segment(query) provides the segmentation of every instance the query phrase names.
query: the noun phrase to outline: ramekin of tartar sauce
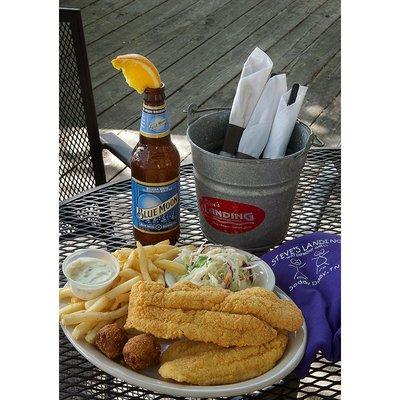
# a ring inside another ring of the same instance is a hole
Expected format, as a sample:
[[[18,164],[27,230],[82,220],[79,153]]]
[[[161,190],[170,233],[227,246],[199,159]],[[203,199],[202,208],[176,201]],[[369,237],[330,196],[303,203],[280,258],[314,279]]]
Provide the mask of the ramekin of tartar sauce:
[[[67,279],[72,292],[77,297],[83,300],[87,300],[92,299],[100,295],[106,291],[118,275],[120,267],[118,261],[111,254],[104,250],[98,249],[81,249],[69,255],[64,261],[62,267],[63,272]]]

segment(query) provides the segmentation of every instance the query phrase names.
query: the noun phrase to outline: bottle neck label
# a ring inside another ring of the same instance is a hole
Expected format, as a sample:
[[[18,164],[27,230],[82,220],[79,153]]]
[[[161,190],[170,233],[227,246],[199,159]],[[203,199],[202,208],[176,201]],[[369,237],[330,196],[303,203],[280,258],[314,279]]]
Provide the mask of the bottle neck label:
[[[157,106],[148,106],[150,105],[143,105],[142,115],[141,119],[140,132],[143,136],[150,137],[158,138],[166,136],[170,133],[170,127],[165,105]]]

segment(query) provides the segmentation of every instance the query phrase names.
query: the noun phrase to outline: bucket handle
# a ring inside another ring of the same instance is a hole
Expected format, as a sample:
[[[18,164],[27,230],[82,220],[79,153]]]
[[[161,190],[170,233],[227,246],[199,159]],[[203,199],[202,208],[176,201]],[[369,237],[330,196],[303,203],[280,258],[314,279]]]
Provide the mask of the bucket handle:
[[[325,147],[325,142],[321,141],[323,140],[321,139],[314,133],[314,137],[313,140],[314,138],[312,145],[316,147]]]
[[[219,111],[230,110],[230,107],[221,107],[209,108],[199,109],[198,105],[194,103],[192,103],[188,106],[187,110],[182,110],[184,111],[182,112],[187,114],[187,125],[189,126],[199,118],[199,116],[195,116],[195,114],[211,111]]]
[[[324,142],[313,132],[311,128],[299,119],[297,119],[297,121],[298,123],[303,125],[309,129],[311,133],[311,143],[309,147],[313,146],[316,147],[320,148],[325,147],[325,142]]]

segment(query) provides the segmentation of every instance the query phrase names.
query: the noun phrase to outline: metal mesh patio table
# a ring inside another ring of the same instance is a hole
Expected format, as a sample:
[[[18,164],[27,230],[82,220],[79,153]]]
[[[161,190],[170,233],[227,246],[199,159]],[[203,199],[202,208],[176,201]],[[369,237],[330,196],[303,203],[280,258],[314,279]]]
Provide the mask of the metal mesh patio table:
[[[66,280],[61,271],[61,263],[68,254],[80,248],[95,247],[113,251],[121,247],[132,247],[134,242],[131,224],[131,196],[130,179],[118,182],[106,184],[72,198],[60,204],[60,286],[64,285]],[[340,150],[331,150],[320,149],[310,151],[306,164],[302,172],[286,240],[316,231],[340,233]],[[174,397],[151,392],[143,388],[133,386],[113,377],[97,368],[77,352],[60,329],[59,354],[60,399],[121,399],[166,399]],[[318,355],[307,377],[301,380],[297,379],[293,374],[271,387],[243,396],[244,399],[340,399],[340,363],[331,363]],[[181,234],[179,244],[201,244],[205,239],[201,231],[199,223],[192,164],[181,167]]]

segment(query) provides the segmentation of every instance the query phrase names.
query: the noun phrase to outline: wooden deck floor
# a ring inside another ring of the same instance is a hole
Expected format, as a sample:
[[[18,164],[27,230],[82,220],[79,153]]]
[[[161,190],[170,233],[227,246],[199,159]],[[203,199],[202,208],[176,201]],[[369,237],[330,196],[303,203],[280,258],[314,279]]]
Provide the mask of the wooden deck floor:
[[[231,105],[242,66],[249,53],[257,46],[266,51],[274,62],[274,72],[286,72],[289,84],[298,82],[309,87],[305,103],[300,117],[331,147],[340,146],[340,0],[61,0],[59,5],[81,7],[99,125],[100,129],[135,130],[139,125],[142,98],[128,88],[121,74],[112,68],[110,61],[115,55],[127,53],[140,53],[149,57],[159,69],[162,79],[166,83],[167,103],[173,133],[183,135],[185,131],[185,115],[182,111],[192,102],[202,107],[214,107]]]

